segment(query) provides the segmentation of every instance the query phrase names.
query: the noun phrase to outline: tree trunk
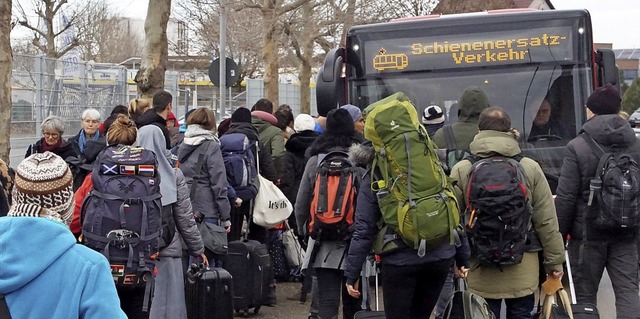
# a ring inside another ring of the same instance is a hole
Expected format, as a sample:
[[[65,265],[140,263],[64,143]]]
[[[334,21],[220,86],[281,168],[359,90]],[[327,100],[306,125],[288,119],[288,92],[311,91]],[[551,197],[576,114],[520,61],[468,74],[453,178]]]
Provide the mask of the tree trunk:
[[[310,114],[311,108],[310,109],[311,101],[310,91],[311,73],[311,65],[313,57],[313,33],[314,25],[310,22],[305,24],[302,39],[302,55],[299,74],[300,88],[300,103],[301,113]],[[309,2],[303,5],[303,21],[309,21],[313,15],[313,3]]]
[[[7,163],[9,163],[10,143],[10,137],[12,97],[11,88],[12,60],[12,51],[10,39],[12,0],[0,0],[0,30],[3,30],[0,33],[0,158]]]
[[[138,94],[143,98],[151,99],[155,93],[164,90],[164,79],[168,57],[168,43],[166,31],[171,9],[171,0],[150,0],[145,24],[145,45],[140,68],[134,78],[138,88]]]
[[[263,11],[263,60],[265,64],[264,85],[266,98],[272,102],[275,108],[279,105],[279,60],[278,47],[276,38],[277,26],[277,16],[274,8],[269,8]]]

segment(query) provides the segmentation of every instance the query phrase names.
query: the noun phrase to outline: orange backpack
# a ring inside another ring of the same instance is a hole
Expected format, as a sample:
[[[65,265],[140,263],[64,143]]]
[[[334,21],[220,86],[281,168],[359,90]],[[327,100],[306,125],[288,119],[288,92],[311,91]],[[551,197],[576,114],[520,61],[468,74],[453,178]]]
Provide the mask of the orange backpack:
[[[319,163],[314,186],[313,197],[310,208],[310,221],[308,227],[310,237],[316,240],[324,239],[333,240],[345,240],[350,238],[351,231],[350,227],[353,226],[357,191],[359,183],[356,173],[357,168],[352,165],[346,153],[337,151],[326,154],[323,158],[319,158]]]

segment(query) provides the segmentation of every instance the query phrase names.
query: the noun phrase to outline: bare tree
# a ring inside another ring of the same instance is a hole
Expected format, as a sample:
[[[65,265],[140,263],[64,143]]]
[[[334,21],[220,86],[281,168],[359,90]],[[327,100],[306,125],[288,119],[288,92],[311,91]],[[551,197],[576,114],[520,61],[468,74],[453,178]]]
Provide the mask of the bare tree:
[[[144,98],[152,98],[155,93],[163,90],[164,86],[164,79],[168,57],[168,43],[166,31],[171,9],[171,0],[150,0],[145,23],[145,45],[140,68],[135,77],[135,81],[138,87],[138,93]]]
[[[10,38],[10,32],[12,28],[11,24],[12,0],[0,0],[0,34],[0,158],[7,163],[9,163],[10,143],[10,129],[12,97],[11,90],[12,56],[12,52]]]
[[[433,13],[440,14],[448,14],[459,13],[474,12],[486,10],[516,8],[515,4],[513,0],[486,0],[482,1],[466,0],[461,1],[459,0],[440,0],[439,3],[433,11]]]

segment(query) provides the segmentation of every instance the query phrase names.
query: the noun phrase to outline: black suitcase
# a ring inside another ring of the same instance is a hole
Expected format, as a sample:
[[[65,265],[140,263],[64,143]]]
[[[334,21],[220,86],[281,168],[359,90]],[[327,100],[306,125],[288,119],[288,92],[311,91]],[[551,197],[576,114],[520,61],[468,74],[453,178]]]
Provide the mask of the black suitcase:
[[[267,302],[269,289],[273,276],[271,265],[271,260],[266,245],[254,240],[241,240],[228,243],[228,253],[225,257],[223,263],[224,268],[228,270],[233,278],[233,301],[235,312],[243,312],[246,317],[251,308],[256,315],[259,311],[261,306]]]
[[[364,270],[365,275],[361,279],[361,290],[363,294],[364,303],[370,304],[370,297],[369,280],[369,276],[373,273],[375,277],[375,311],[366,310],[362,310],[358,312],[354,315],[354,319],[386,319],[385,311],[380,311],[379,302],[379,282],[377,264],[374,260],[367,260],[366,264],[372,267]]]
[[[569,258],[568,250],[565,249],[565,259],[570,288],[570,293],[572,305],[571,306],[573,314],[574,319],[598,319],[600,318],[598,310],[596,306],[592,304],[580,304],[576,303],[575,290],[572,275],[571,264]]]
[[[193,319],[232,319],[234,314],[233,305],[233,285],[232,278],[229,272],[221,268],[207,268],[193,264],[187,272],[187,279],[185,285],[185,294],[188,318]]]

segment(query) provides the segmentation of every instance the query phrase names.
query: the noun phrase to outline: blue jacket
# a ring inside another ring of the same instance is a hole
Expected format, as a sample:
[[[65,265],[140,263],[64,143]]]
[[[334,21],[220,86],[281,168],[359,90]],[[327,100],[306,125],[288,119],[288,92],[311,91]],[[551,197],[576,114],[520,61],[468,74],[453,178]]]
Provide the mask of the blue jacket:
[[[43,218],[35,217],[1,217],[0,222],[0,294],[4,294],[13,319],[34,318],[127,318],[120,308],[120,304],[107,259],[97,252],[78,244],[66,225]]]

